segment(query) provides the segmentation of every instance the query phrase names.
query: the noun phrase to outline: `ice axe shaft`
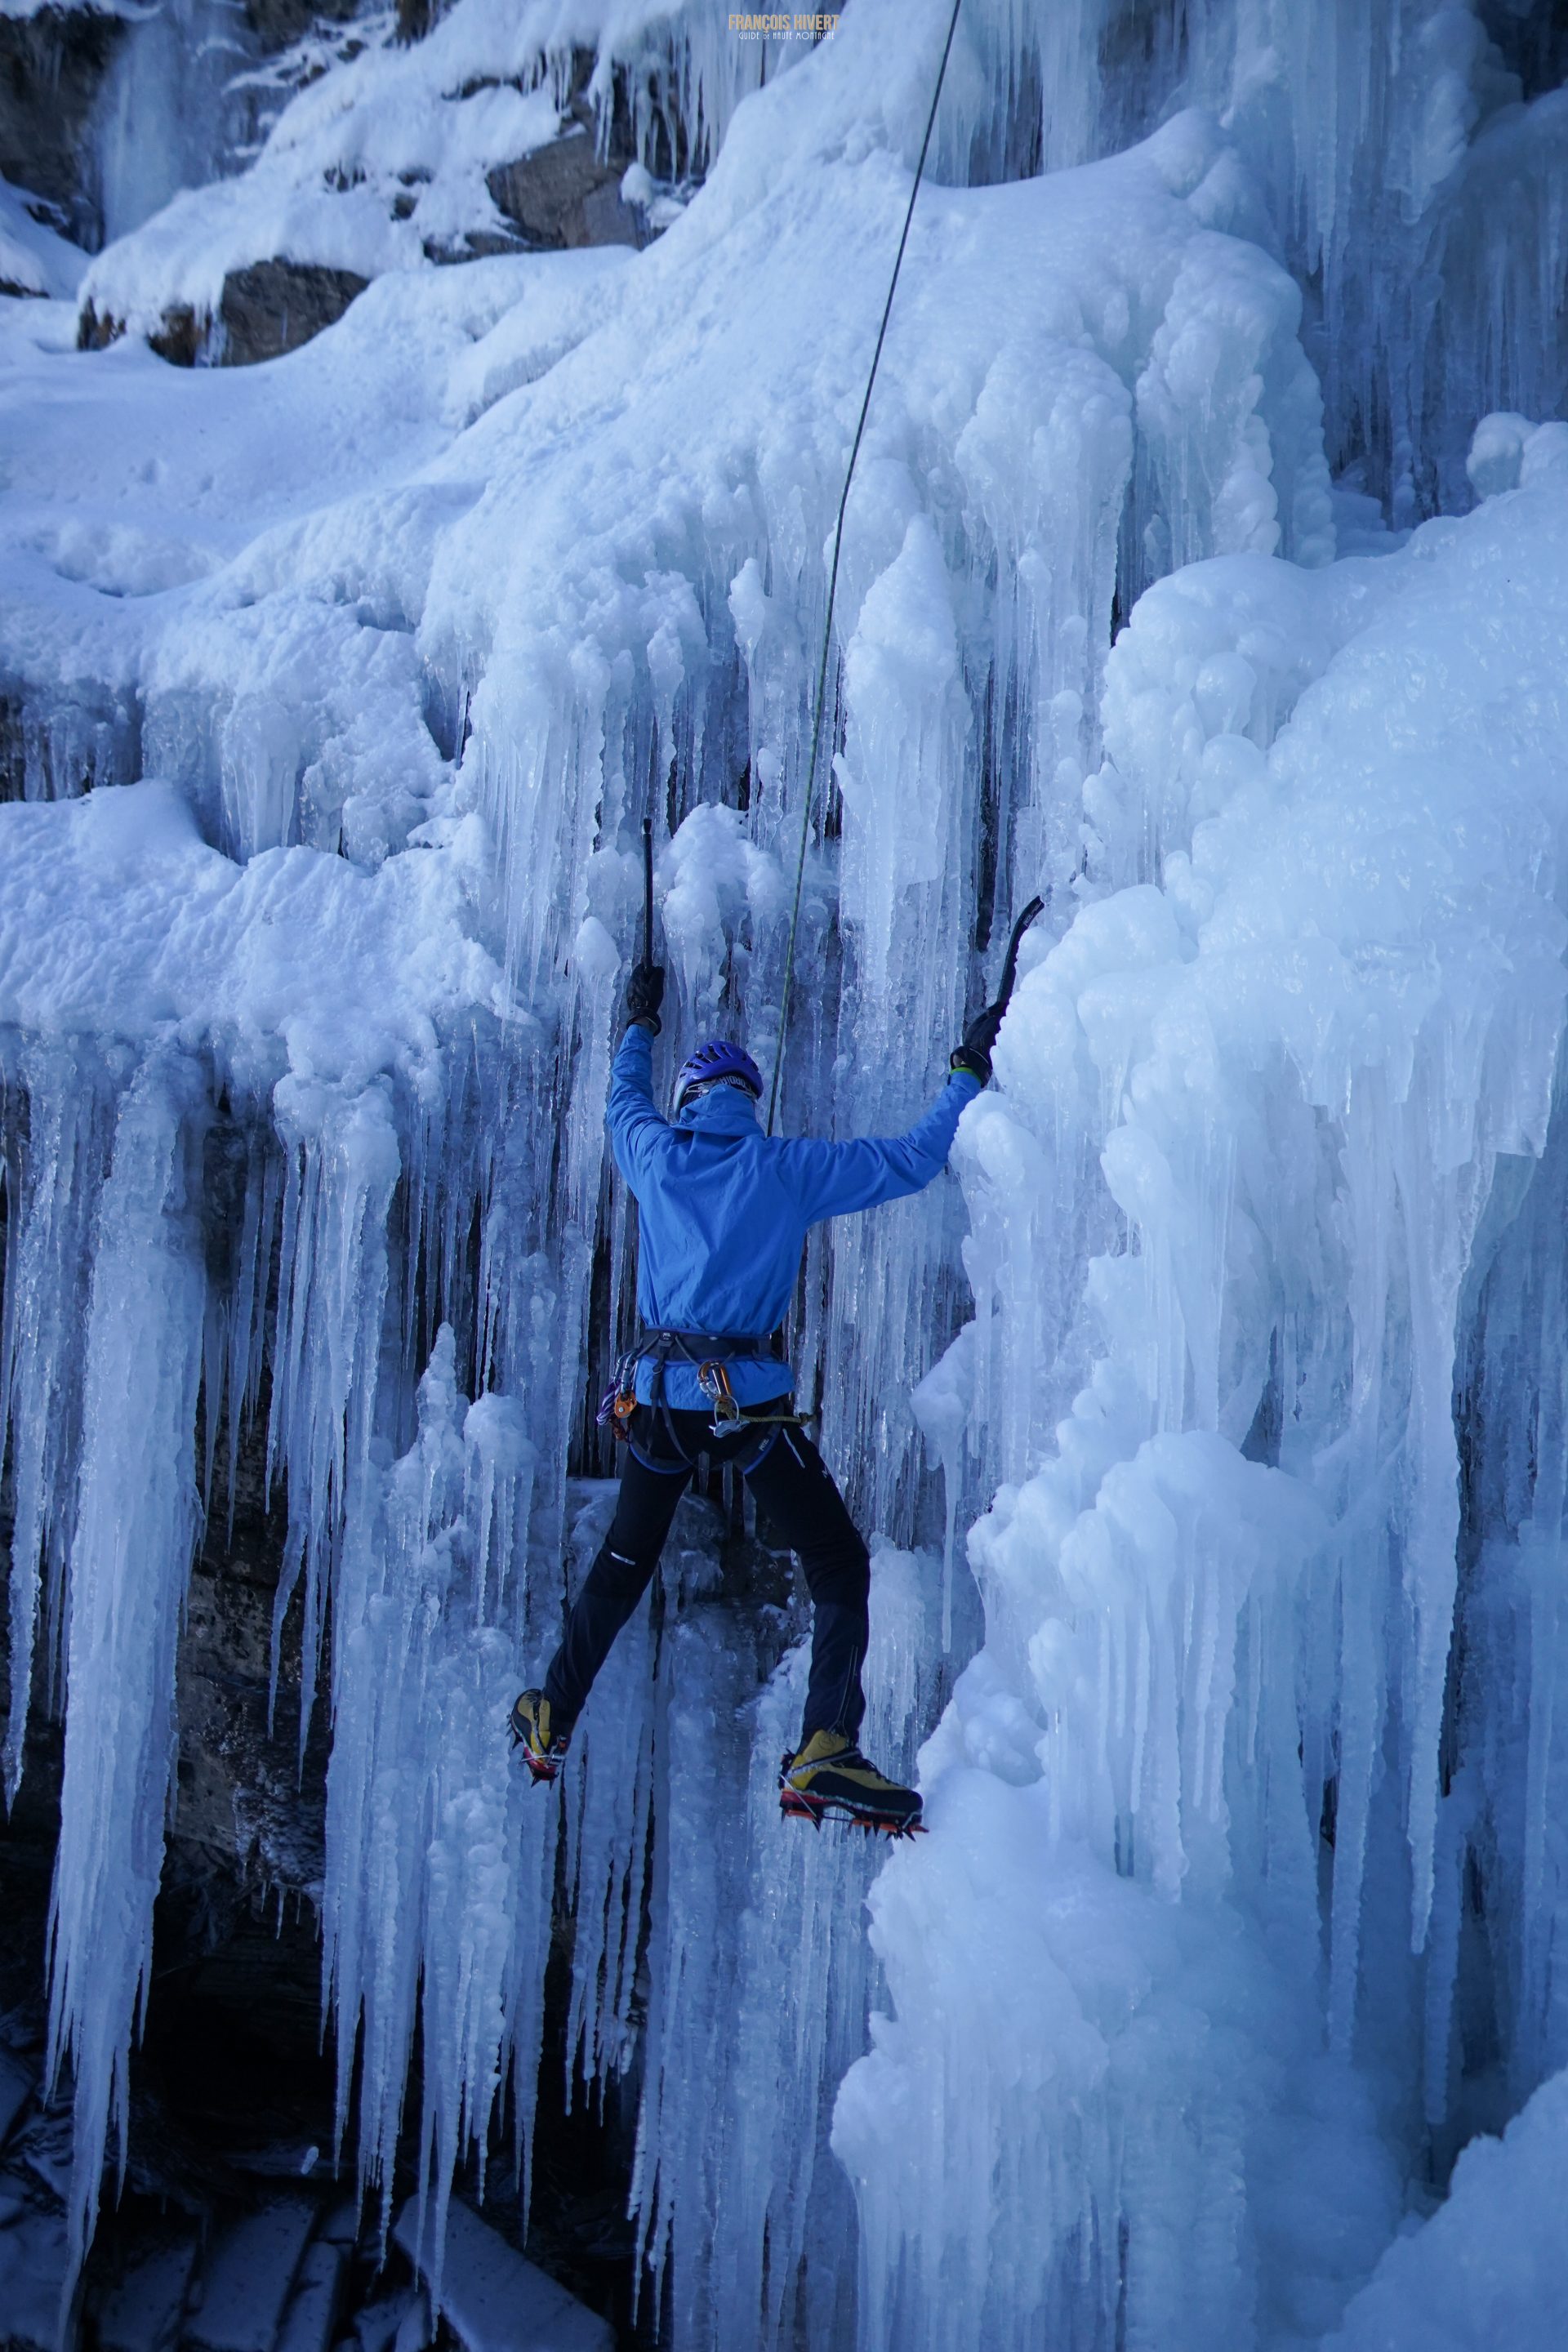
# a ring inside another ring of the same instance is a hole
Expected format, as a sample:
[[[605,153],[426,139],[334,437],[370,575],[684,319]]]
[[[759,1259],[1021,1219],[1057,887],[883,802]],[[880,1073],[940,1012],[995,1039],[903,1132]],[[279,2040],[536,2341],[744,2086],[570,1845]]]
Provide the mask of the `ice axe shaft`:
[[[643,825],[644,877],[645,884],[643,959],[645,964],[651,967],[654,961],[653,943],[654,901],[653,821],[651,817],[644,817]]]
[[[1016,983],[1018,955],[1023,937],[1044,908],[1043,897],[1036,896],[1030,900],[1017,919],[1013,928],[1004,965],[996,1005],[999,1012],[1005,1010],[1010,1002]]]

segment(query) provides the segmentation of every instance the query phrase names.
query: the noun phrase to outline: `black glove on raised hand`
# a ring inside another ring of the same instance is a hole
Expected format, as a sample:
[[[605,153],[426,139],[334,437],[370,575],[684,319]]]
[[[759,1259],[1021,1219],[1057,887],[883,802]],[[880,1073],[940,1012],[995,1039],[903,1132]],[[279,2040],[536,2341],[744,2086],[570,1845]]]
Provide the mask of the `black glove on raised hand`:
[[[1000,1003],[986,1007],[968,1024],[962,1044],[952,1053],[950,1069],[966,1072],[975,1076],[983,1086],[988,1083],[992,1075],[991,1055],[1006,1006]]]
[[[664,966],[638,961],[633,968],[628,979],[626,995],[627,1023],[642,1023],[657,1034],[661,1027],[659,1013],[665,985]]]

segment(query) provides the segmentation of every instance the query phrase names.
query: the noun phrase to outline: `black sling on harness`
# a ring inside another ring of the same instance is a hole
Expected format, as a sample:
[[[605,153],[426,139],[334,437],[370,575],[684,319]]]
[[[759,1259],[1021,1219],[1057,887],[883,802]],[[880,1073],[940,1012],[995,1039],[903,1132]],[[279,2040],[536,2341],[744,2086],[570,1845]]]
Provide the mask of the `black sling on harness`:
[[[805,1427],[817,1416],[813,1412],[747,1410],[734,1397],[726,1367],[734,1361],[764,1360],[778,1356],[774,1335],[743,1335],[688,1331],[658,1327],[645,1330],[617,1363],[615,1381],[599,1407],[598,1425],[612,1425],[620,1439],[629,1439],[631,1421],[638,1402],[636,1391],[637,1367],[647,1360],[654,1366],[653,1391],[649,1403],[678,1458],[690,1465],[693,1459],[679,1438],[665,1392],[665,1368],[673,1358],[696,1369],[699,1384],[712,1408],[711,1433],[716,1438],[735,1437],[748,1428]]]

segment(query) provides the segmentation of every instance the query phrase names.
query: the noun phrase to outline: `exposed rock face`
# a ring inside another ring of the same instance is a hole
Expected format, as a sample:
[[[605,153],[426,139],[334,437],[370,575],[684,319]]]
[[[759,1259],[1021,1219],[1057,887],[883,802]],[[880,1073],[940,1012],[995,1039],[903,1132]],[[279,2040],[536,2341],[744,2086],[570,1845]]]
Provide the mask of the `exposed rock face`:
[[[158,330],[147,337],[152,349],[171,363],[189,367],[203,362],[225,365],[249,365],[296,350],[341,317],[369,280],[351,271],[273,258],[248,266],[226,277],[216,325],[184,304],[166,310]],[[124,322],[100,313],[89,300],[82,311],[78,329],[78,349],[100,350],[123,335]]]
[[[123,323],[98,311],[94,304],[89,300],[79,316],[77,342],[79,350],[94,351],[107,348],[124,332]]]
[[[193,367],[202,355],[206,338],[206,328],[190,306],[177,305],[166,312],[161,329],[148,338],[150,345],[159,355],[175,365]],[[102,338],[105,342],[117,339],[121,330],[111,321],[105,321],[110,331]]]
[[[270,258],[229,274],[225,281],[220,309],[221,347],[215,354],[225,365],[248,364],[295,350],[341,317],[369,281],[349,270]]]
[[[361,0],[242,0],[245,22],[263,53],[273,54],[291,46],[320,22],[341,23],[351,21],[358,12]]]
[[[580,121],[563,138],[488,174],[488,188],[498,209],[515,224],[529,247],[556,249],[610,244],[637,245],[641,240],[636,214],[620,201],[619,183],[629,157],[601,160],[591,131]]]
[[[102,215],[94,143],[88,135],[89,120],[106,72],[127,27],[125,18],[89,7],[47,7],[26,18],[0,13],[0,174],[57,207],[64,233],[89,250],[97,250],[103,239]]]
[[[439,0],[396,0],[397,39],[405,46],[425,37],[432,28],[439,11]]]

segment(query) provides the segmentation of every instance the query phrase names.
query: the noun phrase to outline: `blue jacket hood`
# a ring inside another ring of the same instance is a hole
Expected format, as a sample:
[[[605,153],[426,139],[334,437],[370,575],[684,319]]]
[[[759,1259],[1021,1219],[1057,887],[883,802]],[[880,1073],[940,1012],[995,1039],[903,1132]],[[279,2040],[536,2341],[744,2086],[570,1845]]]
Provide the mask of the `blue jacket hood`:
[[[739,1135],[762,1132],[757,1106],[750,1096],[735,1086],[721,1085],[712,1087],[709,1092],[689,1100],[675,1116],[672,1125],[679,1129],[689,1129],[698,1132]]]

